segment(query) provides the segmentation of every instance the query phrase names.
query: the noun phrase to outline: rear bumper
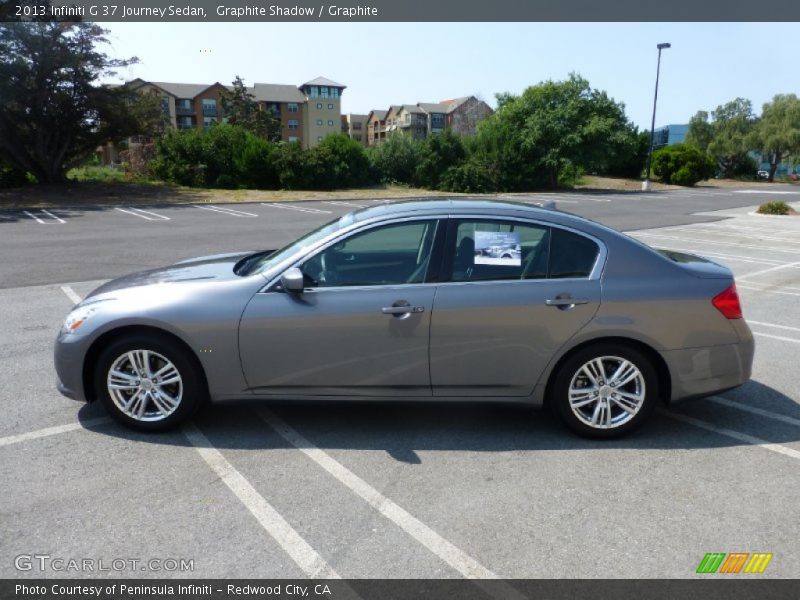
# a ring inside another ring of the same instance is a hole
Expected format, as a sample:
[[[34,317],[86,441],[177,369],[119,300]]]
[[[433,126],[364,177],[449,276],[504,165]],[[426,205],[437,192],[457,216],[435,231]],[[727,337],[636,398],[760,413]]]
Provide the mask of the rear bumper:
[[[750,378],[754,353],[754,343],[751,335],[734,344],[675,350],[662,352],[671,376],[671,402],[692,397],[703,396],[721,392],[742,385]]]

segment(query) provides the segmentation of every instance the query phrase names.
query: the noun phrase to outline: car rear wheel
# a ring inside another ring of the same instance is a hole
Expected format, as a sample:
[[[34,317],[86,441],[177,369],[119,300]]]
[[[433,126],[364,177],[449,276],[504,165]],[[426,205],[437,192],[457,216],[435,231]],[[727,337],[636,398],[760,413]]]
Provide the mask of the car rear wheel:
[[[563,363],[556,374],[550,400],[557,415],[565,425],[580,435],[595,438],[611,438],[620,436],[639,427],[653,411],[658,397],[657,374],[650,360],[640,351],[622,344],[604,343],[582,349],[571,356]]]
[[[206,395],[202,377],[194,361],[180,345],[165,337],[136,335],[122,338],[110,344],[101,354],[96,365],[95,386],[98,397],[114,419],[131,428],[148,431],[165,430],[176,426],[191,416],[201,404]]]

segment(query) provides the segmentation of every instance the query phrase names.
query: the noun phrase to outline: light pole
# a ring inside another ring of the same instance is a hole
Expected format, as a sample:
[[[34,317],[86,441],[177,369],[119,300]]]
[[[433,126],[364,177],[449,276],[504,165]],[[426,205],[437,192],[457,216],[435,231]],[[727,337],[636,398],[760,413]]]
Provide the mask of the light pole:
[[[654,130],[656,114],[656,109],[660,68],[661,53],[663,49],[667,49],[671,47],[671,43],[659,43],[657,46],[658,52],[657,73],[655,87],[653,109],[650,134],[650,141],[647,160],[646,171],[646,178],[642,185],[642,191],[650,191],[652,187],[650,179],[651,171],[651,165],[654,141]]]

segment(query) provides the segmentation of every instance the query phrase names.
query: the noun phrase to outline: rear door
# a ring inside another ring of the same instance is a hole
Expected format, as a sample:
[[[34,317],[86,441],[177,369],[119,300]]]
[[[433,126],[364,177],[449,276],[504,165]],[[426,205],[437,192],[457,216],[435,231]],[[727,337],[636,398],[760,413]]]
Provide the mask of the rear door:
[[[437,290],[431,324],[430,359],[433,396],[526,396],[531,393],[541,373],[557,350],[590,320],[599,308],[601,294],[599,274],[604,253],[599,242],[576,232],[526,221],[489,219],[450,219],[445,255],[444,279]]]

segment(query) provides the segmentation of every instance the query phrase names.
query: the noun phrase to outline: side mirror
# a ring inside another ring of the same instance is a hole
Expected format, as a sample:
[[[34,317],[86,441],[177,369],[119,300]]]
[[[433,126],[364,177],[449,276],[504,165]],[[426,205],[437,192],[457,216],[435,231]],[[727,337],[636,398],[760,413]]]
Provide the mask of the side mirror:
[[[304,289],[304,276],[301,270],[297,267],[293,267],[284,272],[281,278],[281,287],[288,292],[294,292],[301,293]]]

